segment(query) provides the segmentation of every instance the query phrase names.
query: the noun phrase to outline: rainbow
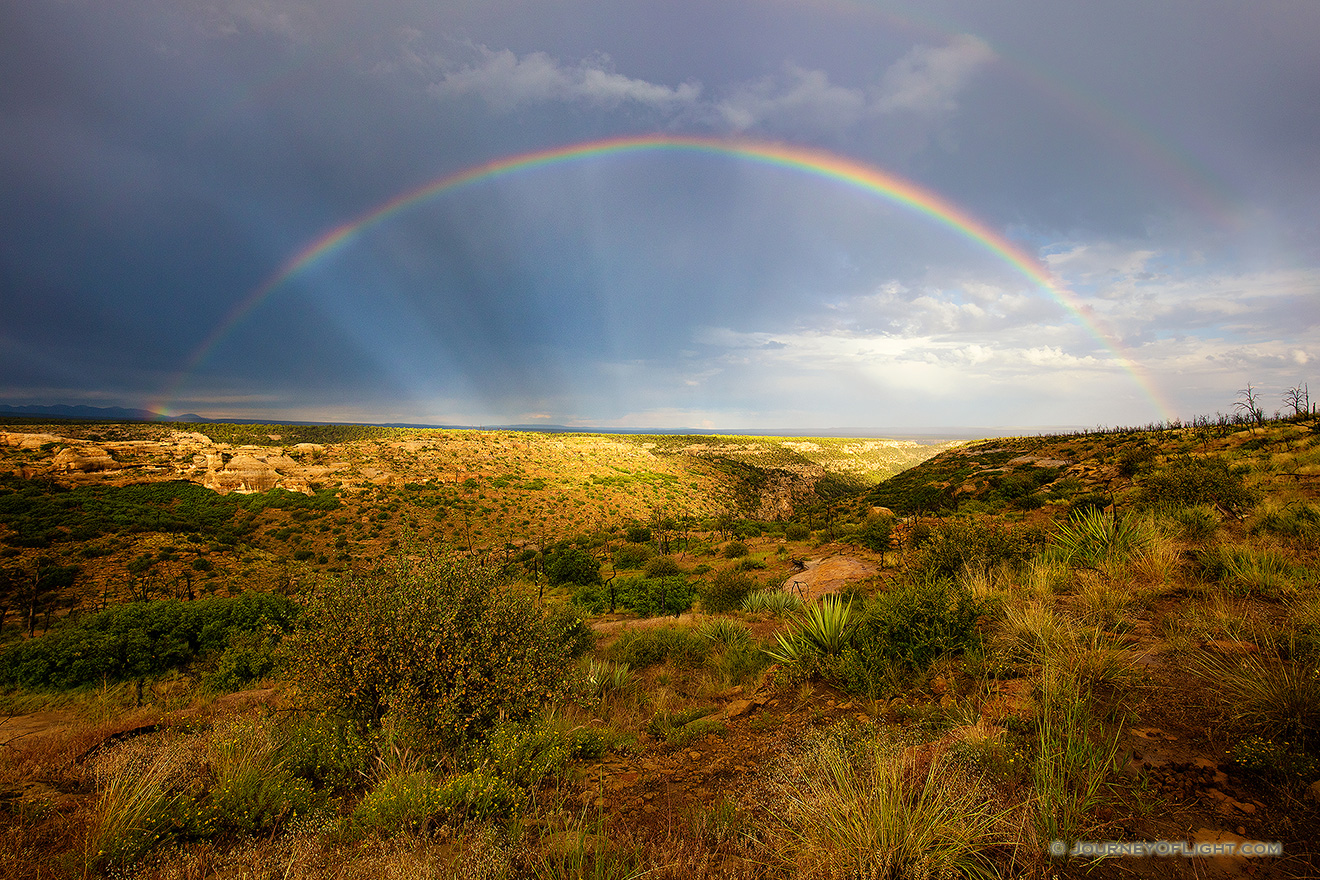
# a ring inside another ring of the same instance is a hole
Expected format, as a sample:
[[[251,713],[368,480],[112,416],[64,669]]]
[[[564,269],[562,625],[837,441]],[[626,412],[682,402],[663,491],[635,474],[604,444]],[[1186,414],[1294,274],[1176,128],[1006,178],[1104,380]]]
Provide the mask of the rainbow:
[[[1076,295],[1056,282],[1038,261],[999,233],[954,204],[912,182],[858,161],[820,150],[782,143],[668,134],[649,134],[592,141],[500,158],[441,177],[404,192],[327,231],[288,257],[271,276],[238,302],[190,356],[157,403],[148,408],[163,416],[184,381],[237,324],[299,272],[350,244],[362,234],[416,204],[466,186],[513,173],[613,155],[654,152],[687,152],[729,157],[806,174],[851,186],[904,206],[984,248],[1015,269],[1068,310],[1132,377],[1166,420],[1171,411],[1150,381],[1114,340],[1097,327]]]

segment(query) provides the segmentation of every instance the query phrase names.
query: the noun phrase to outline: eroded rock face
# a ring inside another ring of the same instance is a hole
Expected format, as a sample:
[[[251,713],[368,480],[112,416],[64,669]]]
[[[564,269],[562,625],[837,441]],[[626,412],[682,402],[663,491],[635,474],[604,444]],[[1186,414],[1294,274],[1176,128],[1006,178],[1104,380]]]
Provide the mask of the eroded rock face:
[[[220,464],[221,455],[208,455],[208,469],[202,480],[204,486],[222,494],[230,492],[248,493],[266,491],[276,487],[280,481],[280,475],[274,467],[250,454],[241,453],[235,455],[226,462]]]
[[[53,467],[57,472],[68,473],[87,473],[115,469],[119,464],[102,448],[89,445],[74,448],[70,447],[59,450],[53,461]]]
[[[0,437],[6,445],[15,446],[22,448],[38,448],[49,443],[67,442],[66,438],[51,434],[37,433],[39,434],[16,432],[0,432]]]

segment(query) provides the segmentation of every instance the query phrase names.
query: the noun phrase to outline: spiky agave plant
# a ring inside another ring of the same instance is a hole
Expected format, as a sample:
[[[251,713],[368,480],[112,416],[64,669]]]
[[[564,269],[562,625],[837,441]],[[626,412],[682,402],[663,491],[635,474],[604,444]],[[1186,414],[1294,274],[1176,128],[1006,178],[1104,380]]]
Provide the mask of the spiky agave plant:
[[[1110,558],[1123,557],[1142,548],[1148,540],[1149,534],[1135,518],[1128,514],[1120,515],[1116,512],[1090,508],[1064,522],[1056,525],[1053,537],[1054,550],[1064,561],[1077,562],[1093,567]]]
[[[730,646],[748,642],[750,638],[750,633],[744,624],[728,618],[714,618],[702,622],[694,630],[697,635],[708,640],[724,646]]]
[[[788,665],[801,665],[818,655],[838,655],[847,645],[853,626],[852,600],[843,600],[835,596],[826,596],[814,604],[809,606],[792,620],[787,633],[776,633],[777,646],[765,649],[767,654],[778,662]]]
[[[754,613],[767,612],[778,616],[802,610],[806,605],[799,595],[782,589],[765,589],[751,592],[744,599],[742,609],[747,612]]]

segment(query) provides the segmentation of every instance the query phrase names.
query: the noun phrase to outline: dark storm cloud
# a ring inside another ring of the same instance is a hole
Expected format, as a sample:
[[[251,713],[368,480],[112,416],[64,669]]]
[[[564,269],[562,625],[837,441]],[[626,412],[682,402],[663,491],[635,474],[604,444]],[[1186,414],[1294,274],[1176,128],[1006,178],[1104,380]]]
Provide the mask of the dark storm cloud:
[[[0,393],[16,399],[141,405],[174,388],[170,405],[204,412],[512,421],[527,411],[595,423],[932,424],[975,394],[977,415],[1067,421],[1066,405],[1090,422],[1101,399],[1113,421],[1146,419],[1159,408],[1111,351],[1129,351],[1179,412],[1204,409],[1214,385],[1281,382],[1320,357],[1314,345],[1320,257],[1317,212],[1320,69],[1314,63],[1320,6],[1294,3],[1058,3],[819,4],[750,0],[711,3],[295,2],[268,0],[133,0],[122,4],[37,0],[5,8],[0,40]],[[753,136],[830,149],[915,180],[1007,235],[1084,299],[1086,320],[984,246],[910,210],[840,184],[713,156],[632,155],[526,170],[404,210],[297,273],[204,352],[214,329],[301,248],[395,196],[468,166],[530,151],[642,131]],[[1042,370],[1079,391],[1063,402],[1029,381]]]

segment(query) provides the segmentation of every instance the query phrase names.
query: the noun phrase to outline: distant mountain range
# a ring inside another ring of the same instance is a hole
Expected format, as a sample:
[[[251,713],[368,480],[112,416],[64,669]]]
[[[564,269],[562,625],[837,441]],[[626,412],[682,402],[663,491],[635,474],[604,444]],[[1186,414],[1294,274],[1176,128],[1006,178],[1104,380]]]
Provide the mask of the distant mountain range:
[[[546,433],[651,434],[685,435],[807,436],[929,440],[936,439],[978,439],[987,437],[1046,434],[1078,430],[1081,426],[938,427],[891,429],[868,428],[784,429],[758,428],[752,429],[710,428],[644,428],[578,427],[544,424],[486,425],[448,425],[417,423],[381,423],[381,427],[424,429],[467,429],[516,431]],[[15,417],[101,421],[131,421],[236,424],[301,425],[342,424],[333,422],[245,418],[209,418],[193,413],[164,416],[145,410],[117,407],[98,407],[83,405],[24,405],[16,406],[0,404],[0,418]]]
[[[216,421],[194,414],[184,414],[176,416],[161,416],[151,411],[118,407],[97,407],[82,405],[24,405],[18,406],[0,405],[0,416],[30,416],[63,419],[77,419],[103,421],[161,421],[202,423]]]

